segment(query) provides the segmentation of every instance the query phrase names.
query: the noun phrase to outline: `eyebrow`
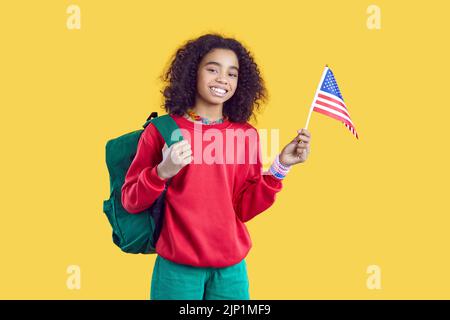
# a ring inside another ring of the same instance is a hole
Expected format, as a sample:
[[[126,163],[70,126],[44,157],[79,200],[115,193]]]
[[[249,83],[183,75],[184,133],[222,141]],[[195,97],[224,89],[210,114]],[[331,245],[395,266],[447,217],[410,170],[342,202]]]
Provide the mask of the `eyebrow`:
[[[205,66],[206,66],[211,64],[216,65],[220,67],[223,66],[219,63],[214,61],[210,61],[205,64]],[[238,67],[234,66],[230,66],[230,69],[236,69],[234,70],[239,71]]]

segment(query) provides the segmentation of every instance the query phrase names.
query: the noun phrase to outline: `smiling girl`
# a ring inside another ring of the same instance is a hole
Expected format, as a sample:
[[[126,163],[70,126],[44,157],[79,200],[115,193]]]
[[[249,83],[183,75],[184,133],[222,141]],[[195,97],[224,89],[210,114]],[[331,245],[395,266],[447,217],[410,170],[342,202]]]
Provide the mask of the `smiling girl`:
[[[245,223],[271,206],[282,187],[282,181],[293,165],[305,162],[309,154],[311,134],[306,129],[298,130],[293,140],[285,146],[275,158],[268,172],[262,172],[260,141],[258,131],[248,122],[267,96],[263,80],[250,52],[237,40],[216,34],[207,34],[188,42],[178,49],[163,79],[167,84],[163,92],[165,109],[182,131],[185,139],[172,145],[168,149],[155,126],[151,123],[145,128],[139,141],[136,155],[127,173],[122,190],[122,204],[129,213],[137,213],[150,206],[163,191],[167,180],[172,179],[167,191],[163,226],[156,245],[156,258],[151,281],[151,299],[249,299],[249,284],[245,259],[252,245]],[[217,161],[195,161],[195,157],[205,157],[212,144],[215,146],[213,160],[226,156],[235,159],[239,154],[254,155],[256,160],[242,163]],[[225,135],[230,132],[235,133],[240,142],[230,145],[218,138],[217,132]],[[200,134],[203,138],[199,140],[190,138]],[[212,132],[215,138],[211,141]]]

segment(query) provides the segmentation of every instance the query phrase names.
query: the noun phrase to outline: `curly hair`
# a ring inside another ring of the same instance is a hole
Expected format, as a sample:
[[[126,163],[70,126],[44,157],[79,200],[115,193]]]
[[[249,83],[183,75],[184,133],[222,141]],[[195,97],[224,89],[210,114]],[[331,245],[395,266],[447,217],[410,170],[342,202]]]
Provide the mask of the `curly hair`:
[[[226,38],[216,33],[210,33],[188,41],[176,51],[176,53],[172,56],[170,66],[160,78],[167,84],[161,92],[164,98],[164,103],[162,106],[168,113],[183,116],[186,111],[195,104],[197,76],[198,67],[203,57],[212,50],[217,48],[224,49],[230,49],[236,54],[239,64],[239,73],[238,84],[235,92],[231,98],[224,102],[222,113],[229,118],[230,121],[245,123],[252,117],[256,120],[255,109],[260,112],[260,102],[267,102],[268,96],[264,83],[257,65],[254,61],[252,54],[238,41],[232,38]]]

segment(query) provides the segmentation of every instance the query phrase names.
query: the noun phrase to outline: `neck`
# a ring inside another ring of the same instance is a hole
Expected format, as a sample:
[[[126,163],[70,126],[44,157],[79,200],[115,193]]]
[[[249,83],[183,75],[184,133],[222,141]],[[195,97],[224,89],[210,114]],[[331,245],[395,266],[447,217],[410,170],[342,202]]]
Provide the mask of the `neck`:
[[[202,117],[208,118],[211,121],[215,121],[222,118],[223,116],[223,104],[210,104],[206,103],[203,101],[197,100],[195,104],[192,108],[193,111],[197,114]]]

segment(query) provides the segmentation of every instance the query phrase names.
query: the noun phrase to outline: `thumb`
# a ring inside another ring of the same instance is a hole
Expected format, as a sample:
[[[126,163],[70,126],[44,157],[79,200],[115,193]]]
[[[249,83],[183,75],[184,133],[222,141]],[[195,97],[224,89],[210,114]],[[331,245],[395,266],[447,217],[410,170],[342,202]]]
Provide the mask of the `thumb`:
[[[292,143],[298,143],[300,140],[300,133],[298,133],[291,142]]]
[[[163,160],[167,157],[167,153],[169,152],[167,144],[165,143],[163,147],[162,152]]]

